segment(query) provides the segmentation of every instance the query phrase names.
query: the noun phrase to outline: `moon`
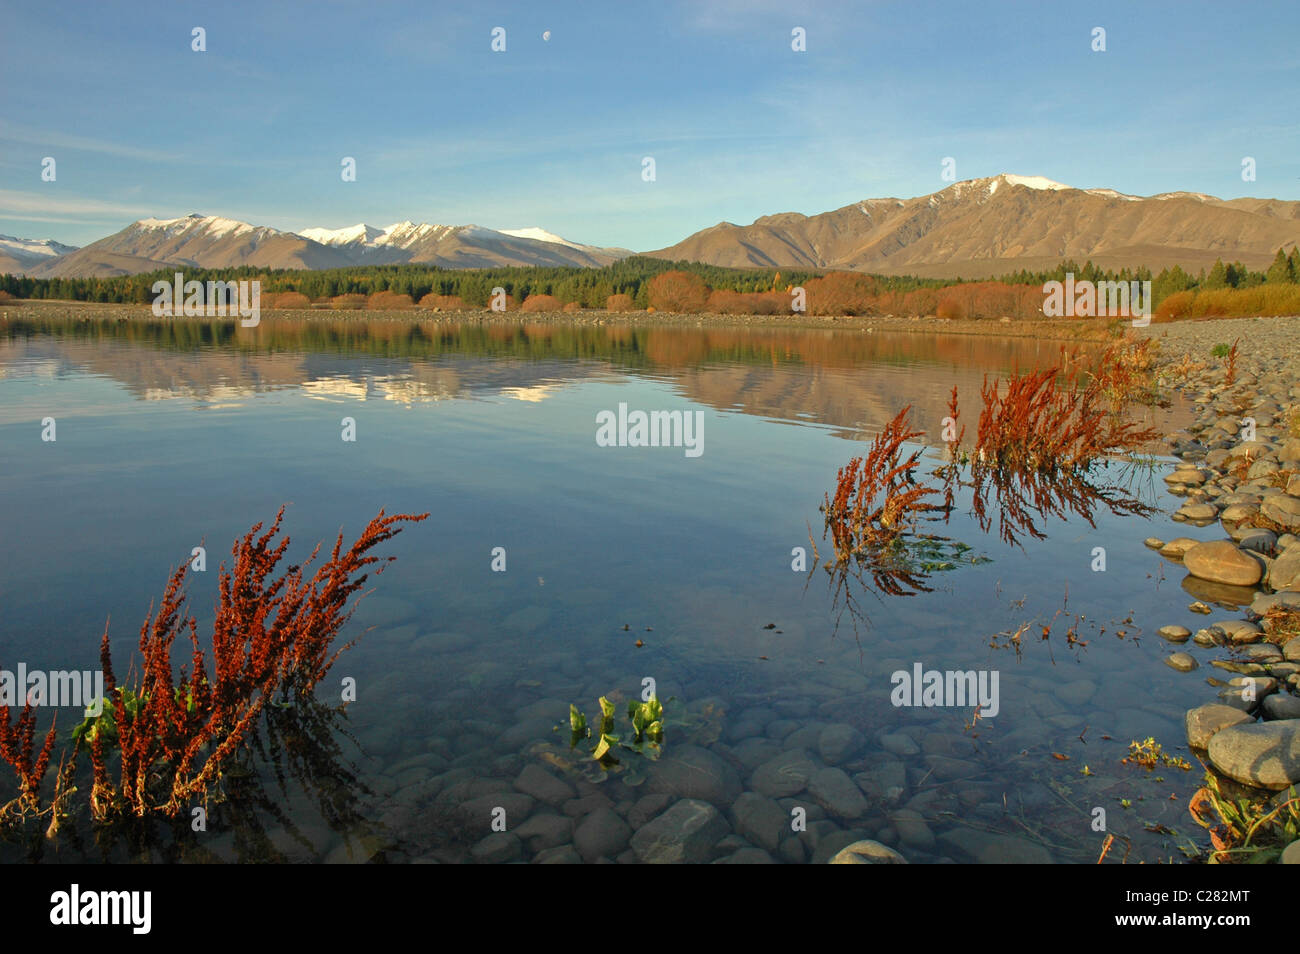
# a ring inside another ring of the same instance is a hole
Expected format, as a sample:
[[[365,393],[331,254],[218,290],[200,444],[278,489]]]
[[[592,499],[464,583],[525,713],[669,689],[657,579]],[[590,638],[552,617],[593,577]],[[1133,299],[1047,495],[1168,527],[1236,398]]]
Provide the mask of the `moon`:
[[[543,32],[542,36],[543,40],[548,42],[551,36],[551,31],[547,30],[547,31]]]

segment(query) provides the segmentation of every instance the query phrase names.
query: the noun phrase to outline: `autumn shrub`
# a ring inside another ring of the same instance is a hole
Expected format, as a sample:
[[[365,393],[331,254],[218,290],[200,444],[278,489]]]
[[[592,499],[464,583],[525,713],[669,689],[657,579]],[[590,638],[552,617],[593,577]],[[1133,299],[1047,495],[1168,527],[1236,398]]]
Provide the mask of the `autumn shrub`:
[[[561,310],[561,302],[553,296],[544,294],[535,294],[527,297],[523,303],[520,310],[524,312],[555,312]]]
[[[417,307],[409,294],[401,294],[389,291],[379,291],[370,295],[365,307],[370,310],[407,310]]]
[[[1196,296],[1193,291],[1182,291],[1173,294],[1164,299],[1155,310],[1153,318],[1157,321],[1167,321],[1178,320],[1190,317],[1192,313],[1192,306]]]
[[[607,311],[614,312],[626,312],[634,310],[634,305],[632,297],[626,294],[614,294],[607,297],[605,306]]]
[[[846,272],[832,272],[805,282],[807,312],[816,315],[865,315],[878,313],[876,295],[878,288],[878,282],[869,276]]]
[[[935,313],[938,318],[945,320],[954,320],[966,317],[966,310],[962,303],[952,296],[942,298],[935,308]]]
[[[312,305],[310,298],[304,294],[294,291],[286,291],[274,295],[272,302],[268,303],[268,307],[279,309],[309,309]]]
[[[421,298],[418,305],[421,309],[449,311],[463,310],[467,307],[464,301],[460,296],[448,295],[441,295],[430,293]]]
[[[359,310],[365,308],[367,303],[367,296],[362,294],[344,294],[333,297],[330,301],[330,308],[337,310]]]
[[[657,310],[684,313],[702,312],[709,298],[709,289],[702,279],[690,273],[674,270],[657,275],[648,282],[647,290],[650,306]]]
[[[0,289],[0,304],[4,304],[15,300],[14,296],[7,292]]]
[[[1300,285],[1286,284],[1264,284],[1252,288],[1236,289],[1229,288],[1179,292],[1169,296],[1156,308],[1155,315],[1157,322],[1191,318],[1223,318],[1300,315]]]
[[[570,313],[579,311],[581,307],[577,302],[569,302],[564,305],[562,309],[563,312]]]

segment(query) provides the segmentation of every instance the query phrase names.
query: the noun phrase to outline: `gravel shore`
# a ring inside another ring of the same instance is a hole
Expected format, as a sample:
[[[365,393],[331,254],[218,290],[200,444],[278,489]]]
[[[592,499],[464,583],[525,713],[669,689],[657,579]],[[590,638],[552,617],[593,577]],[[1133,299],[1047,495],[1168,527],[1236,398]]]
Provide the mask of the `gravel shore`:
[[[1213,693],[1206,703],[1185,713],[1188,741],[1222,775],[1253,788],[1282,792],[1300,781],[1300,638],[1292,638],[1300,618],[1300,346],[1300,317],[1200,321],[1151,326],[1143,331],[1161,343],[1157,378],[1195,402],[1195,424],[1169,437],[1173,452],[1181,461],[1164,479],[1171,491],[1187,499],[1172,519],[1220,532],[1146,541],[1147,545],[1188,569],[1186,589],[1199,598],[1188,609],[1212,614],[1211,603],[1230,615],[1195,631],[1173,623],[1159,628],[1159,635],[1178,649],[1167,660],[1176,670],[1188,672],[1205,663],[1220,673],[1207,679]],[[1236,342],[1236,361],[1221,353]]]

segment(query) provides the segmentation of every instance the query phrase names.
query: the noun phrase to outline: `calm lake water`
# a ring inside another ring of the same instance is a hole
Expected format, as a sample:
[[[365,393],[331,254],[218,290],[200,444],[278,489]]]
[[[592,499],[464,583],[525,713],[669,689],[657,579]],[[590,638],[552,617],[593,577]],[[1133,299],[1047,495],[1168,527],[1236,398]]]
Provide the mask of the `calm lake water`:
[[[809,831],[773,835],[772,859],[820,861],[856,837],[886,840],[910,859],[1096,861],[1105,833],[1093,830],[1094,808],[1105,808],[1107,831],[1132,841],[1132,860],[1180,859],[1178,844],[1198,835],[1185,810],[1202,772],[1121,765],[1130,741],[1152,737],[1187,757],[1182,712],[1206,699],[1205,675],[1173,673],[1155,628],[1193,621],[1178,569],[1142,546],[1144,536],[1198,535],[1159,516],[1046,522],[1047,538],[1010,548],[960,509],[938,531],[989,560],[930,575],[931,592],[884,599],[858,589],[862,618],[836,604],[830,575],[792,570],[793,548],[809,548],[809,526],[825,559],[819,505],[841,467],[906,404],[917,427],[938,436],[952,386],[975,408],[983,376],[1054,361],[1058,343],[846,330],[706,329],[266,319],[253,330],[228,322],[29,321],[0,318],[0,541],[0,667],[97,669],[99,637],[108,621],[117,660],[131,657],[142,621],[173,568],[204,544],[208,571],[190,577],[190,597],[204,633],[230,542],[283,506],[296,558],[342,531],[349,542],[378,511],[432,513],[383,549],[397,556],[346,632],[363,638],[337,662],[321,697],[356,679],[345,751],[371,786],[362,823],[334,829],[296,788],[282,800],[307,845],[269,824],[270,841],[254,851],[219,826],[209,834],[213,858],[358,859],[387,844],[389,859],[532,860],[545,846],[566,844],[563,819],[603,805],[633,831],[682,793],[711,799],[734,826],[736,796],[757,786],[754,768],[794,747],[853,776],[870,810],[845,819],[805,792],[777,801],[783,813],[806,806]],[[568,752],[568,703],[593,714],[599,695],[635,699],[652,678],[670,719],[662,761],[651,769],[606,775]],[[895,707],[891,673],[922,668],[997,672],[999,714],[972,724],[973,707]],[[597,414],[627,408],[701,413],[703,448],[598,446]],[[573,797],[504,800],[510,832],[531,820],[526,837],[493,841],[487,806],[533,764],[571,785]],[[626,834],[605,811],[578,849],[630,860]],[[1142,478],[1148,501],[1176,507],[1157,475]],[[989,643],[1029,622],[1020,655]],[[727,857],[745,846],[734,836],[709,857]],[[53,417],[58,440],[42,441],[42,419]],[[1106,548],[1105,572],[1092,570],[1096,546]],[[491,569],[496,547],[505,550],[505,572]],[[355,421],[355,441],[343,441],[344,417]],[[1072,623],[1087,647],[1065,644]]]

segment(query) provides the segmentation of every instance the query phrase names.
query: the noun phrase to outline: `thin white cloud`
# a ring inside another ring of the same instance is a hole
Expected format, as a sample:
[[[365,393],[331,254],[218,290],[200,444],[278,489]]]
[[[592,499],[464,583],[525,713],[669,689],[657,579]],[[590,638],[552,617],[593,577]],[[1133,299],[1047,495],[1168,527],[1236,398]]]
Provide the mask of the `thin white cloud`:
[[[0,120],[0,140],[35,145],[52,150],[61,149],[90,152],[136,159],[165,162],[176,161],[183,158],[180,154],[164,152],[154,149],[145,149],[100,139],[66,134],[19,125]]]

